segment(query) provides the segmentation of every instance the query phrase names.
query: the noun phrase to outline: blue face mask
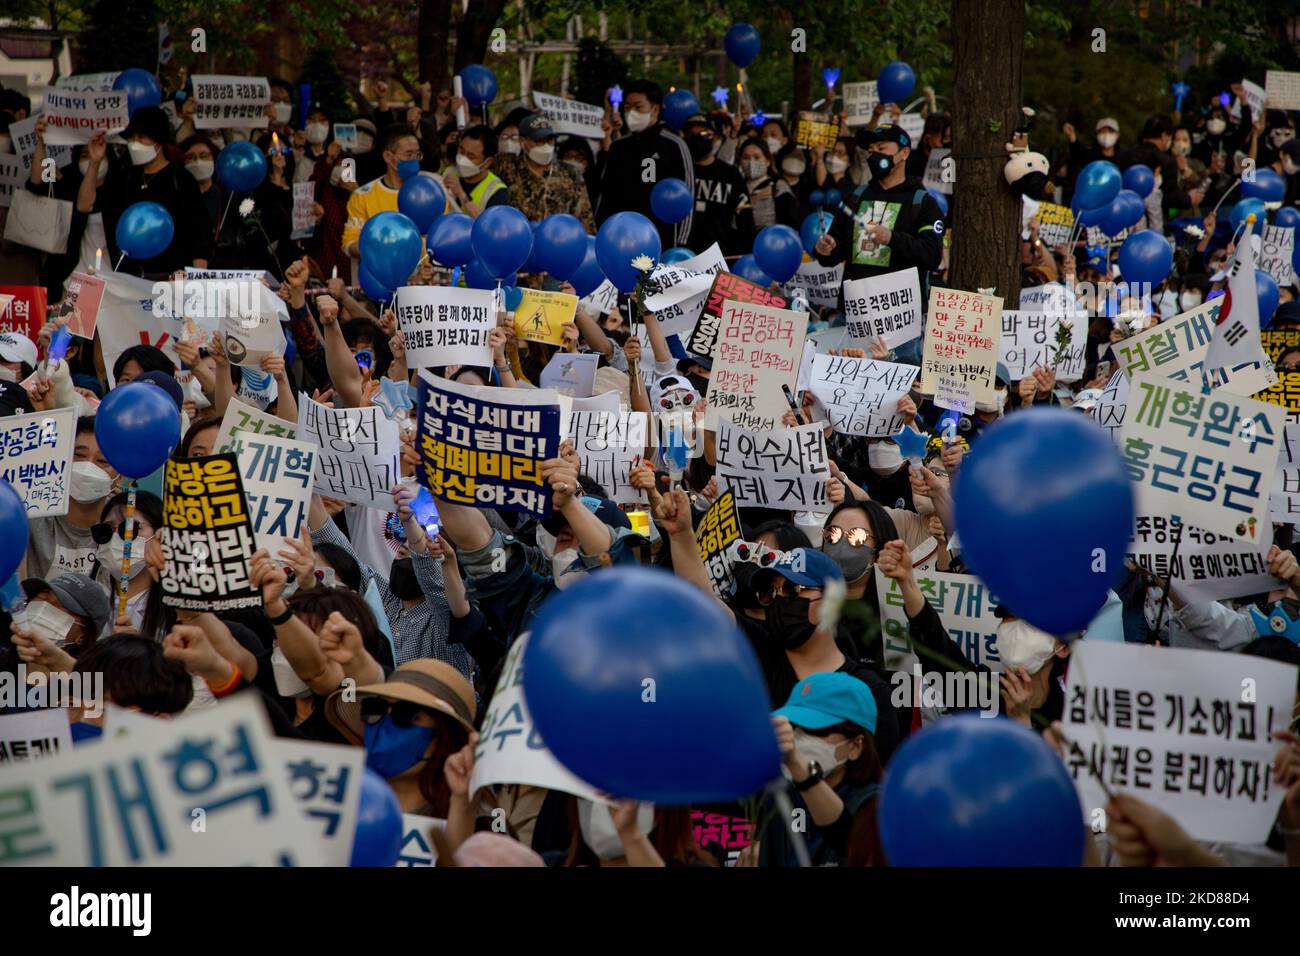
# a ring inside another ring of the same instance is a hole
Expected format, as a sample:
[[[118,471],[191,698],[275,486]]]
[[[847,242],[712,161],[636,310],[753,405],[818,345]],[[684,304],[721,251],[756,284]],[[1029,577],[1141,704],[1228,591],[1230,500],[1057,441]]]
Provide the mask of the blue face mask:
[[[412,726],[405,728],[397,726],[390,715],[385,715],[380,721],[365,726],[364,741],[367,754],[366,765],[387,780],[404,773],[423,759],[435,736],[435,729],[431,727]]]
[[[418,174],[420,170],[420,160],[416,159],[410,159],[397,162],[397,173],[400,179],[405,181]]]

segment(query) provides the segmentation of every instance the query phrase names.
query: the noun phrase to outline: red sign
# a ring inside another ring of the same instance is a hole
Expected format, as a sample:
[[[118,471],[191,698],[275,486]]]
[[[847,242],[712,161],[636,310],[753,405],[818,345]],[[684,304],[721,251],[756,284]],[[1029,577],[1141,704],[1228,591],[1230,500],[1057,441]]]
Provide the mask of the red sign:
[[[782,308],[787,308],[787,299],[769,289],[729,272],[720,272],[715,278],[708,294],[699,319],[687,347],[693,354],[712,357],[721,328],[721,318],[724,302],[728,300]]]
[[[0,332],[14,332],[25,336],[36,342],[40,330],[45,323],[47,310],[47,289],[43,286],[10,286],[0,285],[0,301],[7,296],[14,297],[0,314]]]

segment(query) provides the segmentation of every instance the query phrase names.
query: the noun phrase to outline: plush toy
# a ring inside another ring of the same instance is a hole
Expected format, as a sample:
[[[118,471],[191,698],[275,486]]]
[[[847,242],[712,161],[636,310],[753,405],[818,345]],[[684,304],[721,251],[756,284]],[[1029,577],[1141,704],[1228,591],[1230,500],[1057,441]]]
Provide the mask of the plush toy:
[[[1048,181],[1049,161],[1043,154],[1029,151],[1029,133],[1033,125],[1034,110],[1024,106],[1022,110],[1025,119],[1015,131],[1012,143],[1004,144],[1010,158],[1004,169],[1004,176],[1009,186],[1021,196],[1038,197]]]

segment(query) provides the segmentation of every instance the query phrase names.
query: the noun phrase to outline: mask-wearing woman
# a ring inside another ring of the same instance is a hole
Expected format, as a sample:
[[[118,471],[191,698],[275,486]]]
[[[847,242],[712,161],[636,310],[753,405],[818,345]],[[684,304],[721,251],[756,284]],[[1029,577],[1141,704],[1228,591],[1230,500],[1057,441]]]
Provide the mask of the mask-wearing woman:
[[[885,866],[876,817],[883,771],[874,741],[878,715],[877,701],[864,683],[844,673],[815,673],[798,683],[786,703],[772,714],[791,805],[804,812],[801,835],[813,866]],[[798,866],[791,833],[781,815],[774,815],[757,836],[760,866]]]
[[[544,854],[550,864],[568,867],[660,867],[715,866],[717,862],[695,842],[693,831],[691,808],[687,807],[658,807],[650,803],[618,803],[613,806],[575,797],[567,797],[565,812],[571,835],[567,849]]]
[[[784,178],[774,175],[771,157],[763,141],[751,138],[740,145],[738,166],[745,179],[750,208],[742,210],[738,217],[741,235],[753,235],[768,225],[783,224],[798,229],[798,203],[793,189]]]
[[[776,170],[780,177],[795,193],[801,200],[805,200],[811,188],[810,179],[807,175],[808,165],[806,151],[792,143],[788,143],[779,150],[771,153]]]
[[[138,490],[131,532],[131,561],[126,576],[128,580],[126,614],[132,628],[142,630],[151,589],[154,583],[147,571],[144,555],[146,546],[163,525],[162,502],[155,494]],[[118,614],[118,590],[123,574],[123,558],[126,548],[126,493],[120,493],[106,500],[99,523],[91,527],[92,538],[97,546],[96,559],[98,568],[93,577],[108,591],[112,605],[112,613],[104,635],[111,633]]]
[[[355,688],[355,697],[341,690],[330,696],[325,707],[329,721],[352,743],[366,746],[366,766],[385,778],[396,793],[403,812],[446,819],[452,795],[443,770],[446,760],[464,747],[474,729],[476,706],[473,688],[453,666],[433,659],[416,659],[396,668],[385,681]]]
[[[855,143],[853,137],[843,136],[838,139],[831,150],[824,152],[814,150],[814,169],[816,188],[824,190],[834,188],[840,191],[843,200],[847,200],[857,185],[851,175],[854,161]]]

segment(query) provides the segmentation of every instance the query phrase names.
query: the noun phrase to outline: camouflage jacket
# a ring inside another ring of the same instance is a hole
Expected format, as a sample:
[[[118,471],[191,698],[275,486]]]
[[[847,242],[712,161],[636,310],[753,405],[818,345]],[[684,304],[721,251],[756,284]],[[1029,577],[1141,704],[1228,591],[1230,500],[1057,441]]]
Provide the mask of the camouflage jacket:
[[[560,163],[553,163],[542,176],[533,175],[523,156],[497,155],[492,169],[507,185],[511,204],[523,212],[531,221],[539,221],[552,214],[567,213],[579,218],[590,235],[595,233],[593,213],[585,182],[576,171]]]

